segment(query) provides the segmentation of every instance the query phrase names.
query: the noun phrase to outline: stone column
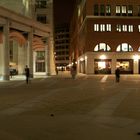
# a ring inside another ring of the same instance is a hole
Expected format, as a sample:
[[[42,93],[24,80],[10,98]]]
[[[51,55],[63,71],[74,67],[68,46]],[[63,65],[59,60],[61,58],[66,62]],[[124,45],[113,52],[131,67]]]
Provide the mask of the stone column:
[[[24,69],[26,64],[25,63],[25,45],[21,45],[23,46],[18,46],[18,74],[20,75],[24,74]]]
[[[1,55],[3,56],[1,56],[2,62],[2,66],[1,64],[2,70],[1,69],[2,75],[2,79],[5,80],[9,80],[9,59],[10,61],[9,56],[9,20],[7,19],[6,23],[3,27],[3,45],[0,47],[2,47],[2,51]]]
[[[26,66],[27,64],[30,69],[30,73],[32,78],[33,78],[33,50],[32,46],[33,38],[33,29],[31,29],[31,30],[28,34],[28,38],[27,51],[27,63]]]
[[[117,61],[115,56],[112,56],[111,69],[111,74],[115,74],[116,66]]]
[[[45,53],[45,64],[46,74],[47,76],[51,75],[50,68],[50,45],[51,47],[50,42],[50,38],[48,38],[50,37],[46,38]]]

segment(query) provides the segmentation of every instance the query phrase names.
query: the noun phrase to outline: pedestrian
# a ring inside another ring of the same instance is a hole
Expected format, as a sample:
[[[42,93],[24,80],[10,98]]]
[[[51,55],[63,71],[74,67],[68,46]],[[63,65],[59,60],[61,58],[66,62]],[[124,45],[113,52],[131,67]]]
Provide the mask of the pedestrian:
[[[56,75],[58,75],[58,70],[56,66],[55,71],[56,71]]]
[[[28,66],[26,64],[25,70],[26,82],[28,85],[30,74],[30,70]]]
[[[116,78],[116,82],[120,82],[120,69],[118,67],[115,71]]]
[[[76,66],[74,64],[71,68],[71,71],[72,79],[75,79],[76,77]]]
[[[12,79],[13,71],[11,64],[9,69],[10,73],[10,76]]]

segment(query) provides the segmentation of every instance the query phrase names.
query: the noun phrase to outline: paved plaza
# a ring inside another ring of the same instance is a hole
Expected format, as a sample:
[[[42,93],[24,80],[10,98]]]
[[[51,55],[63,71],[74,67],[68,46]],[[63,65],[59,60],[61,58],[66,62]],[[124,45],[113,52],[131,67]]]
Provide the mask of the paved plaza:
[[[122,75],[119,83],[115,82],[115,75],[78,75],[76,79],[72,79],[69,73],[59,72],[59,75],[50,77],[37,77],[31,80],[29,84],[26,84],[25,77],[13,77],[13,79],[9,81],[0,81],[0,140],[140,140],[140,75]]]

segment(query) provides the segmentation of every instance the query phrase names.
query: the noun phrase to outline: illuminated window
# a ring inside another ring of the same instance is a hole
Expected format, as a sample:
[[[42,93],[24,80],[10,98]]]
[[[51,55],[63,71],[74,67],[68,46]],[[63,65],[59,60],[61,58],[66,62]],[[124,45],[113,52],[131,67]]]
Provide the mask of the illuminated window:
[[[99,31],[99,24],[94,24],[94,31]]]
[[[128,25],[128,32],[133,32],[133,25]]]
[[[106,24],[106,31],[111,31],[111,24]]]
[[[138,30],[140,33],[140,25],[138,25]]]
[[[95,46],[94,51],[110,51],[112,49],[109,47],[110,46],[104,43],[99,43],[99,44]]]
[[[130,45],[126,43],[123,43],[119,45],[116,50],[118,52],[129,52],[133,51],[133,49]]]
[[[127,25],[122,25],[122,31],[127,32]]]
[[[133,6],[132,5],[128,5],[128,12],[127,10],[128,16],[132,16],[133,14]]]
[[[118,5],[116,7],[116,15],[118,15],[118,17],[121,13],[121,7],[122,6]]]
[[[124,16],[128,15],[127,14],[126,8],[127,10],[126,6],[122,6],[122,15]]]
[[[100,29],[101,33],[103,31],[105,31],[105,24],[100,24]]]
[[[116,30],[119,32],[123,31],[122,30],[122,28],[120,24],[117,24]]]
[[[106,7],[106,15],[109,16],[111,15],[111,7],[112,6],[108,5]]]

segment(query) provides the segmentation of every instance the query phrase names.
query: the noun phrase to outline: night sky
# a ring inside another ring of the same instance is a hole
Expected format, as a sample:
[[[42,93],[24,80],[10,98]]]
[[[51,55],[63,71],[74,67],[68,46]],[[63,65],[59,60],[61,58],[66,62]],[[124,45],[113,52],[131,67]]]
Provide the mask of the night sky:
[[[73,6],[74,0],[54,0],[54,23],[57,24],[64,23],[68,23],[71,19],[72,14],[73,10]]]

